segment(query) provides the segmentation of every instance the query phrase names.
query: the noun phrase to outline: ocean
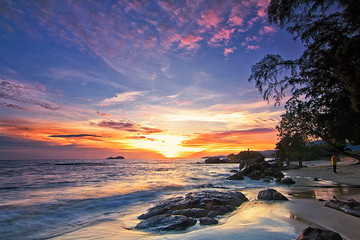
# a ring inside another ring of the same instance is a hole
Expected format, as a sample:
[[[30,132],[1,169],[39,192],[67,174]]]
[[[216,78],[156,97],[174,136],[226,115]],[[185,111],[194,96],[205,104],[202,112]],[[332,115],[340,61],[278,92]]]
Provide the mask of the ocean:
[[[202,239],[201,233],[206,227],[196,225],[183,233],[158,234],[154,233],[144,233],[129,229],[138,223],[137,217],[158,201],[167,198],[205,189],[228,189],[242,191],[249,199],[257,198],[251,190],[267,187],[274,187],[276,183],[266,183],[251,180],[237,181],[225,180],[228,176],[232,175],[231,170],[238,169],[238,164],[199,164],[200,160],[125,160],[24,160],[0,161],[0,239],[109,239],[137,239],[141,238],[162,239],[177,239],[181,236],[185,238]],[[284,212],[278,219],[270,217],[264,222],[256,224],[244,229],[248,237],[243,239],[255,239],[267,233],[267,230],[250,232],[258,226],[262,227],[274,224],[283,227],[274,236],[266,239],[295,239],[296,231],[281,218],[286,217],[288,213]],[[222,220],[222,228],[226,226],[226,219],[230,218],[231,214]],[[219,239],[223,239],[219,230]],[[217,226],[208,228],[216,230]]]

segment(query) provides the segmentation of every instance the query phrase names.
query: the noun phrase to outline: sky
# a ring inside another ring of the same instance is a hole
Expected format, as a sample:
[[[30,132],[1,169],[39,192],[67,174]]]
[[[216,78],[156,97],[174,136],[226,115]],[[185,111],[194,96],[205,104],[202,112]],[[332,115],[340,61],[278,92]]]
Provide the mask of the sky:
[[[253,83],[248,82],[252,67],[267,54],[281,54],[285,59],[298,57],[303,48],[290,34],[274,25],[268,23],[265,10],[270,0],[170,0],[118,0],[90,1],[60,0],[0,0],[0,159],[72,159],[83,158],[99,159],[120,155],[130,159],[151,158],[199,158],[203,156],[236,153],[243,150],[273,150],[277,139],[276,126],[284,109],[265,102]]]

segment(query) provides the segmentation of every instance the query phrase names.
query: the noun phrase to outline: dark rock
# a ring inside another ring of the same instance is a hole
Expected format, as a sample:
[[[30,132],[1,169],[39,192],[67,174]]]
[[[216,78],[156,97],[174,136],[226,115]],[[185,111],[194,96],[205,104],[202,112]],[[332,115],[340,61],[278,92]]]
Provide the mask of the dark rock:
[[[317,200],[322,202],[325,201],[326,201],[326,200],[319,198],[321,199],[317,199]]]
[[[356,202],[358,201],[351,199],[346,202],[341,201],[337,200],[331,200],[324,205],[327,207],[332,208],[357,217],[360,217],[360,202]]]
[[[266,183],[270,183],[270,180],[268,179],[264,179],[263,182]]]
[[[319,180],[316,176],[315,178],[314,176],[313,181],[319,181]]]
[[[288,177],[283,178],[280,182],[280,184],[288,185],[295,184],[295,182],[292,178]]]
[[[177,222],[185,219],[173,218],[176,217],[181,217],[193,219],[194,218],[211,217],[215,217],[219,215],[223,215],[234,210],[244,202],[249,200],[240,192],[207,190],[196,192],[190,192],[184,197],[171,198],[160,202],[155,206],[149,209],[148,212],[138,217],[140,219],[146,219],[140,223],[134,228],[140,229],[144,229],[152,231],[173,230],[178,227]],[[180,229],[187,224],[180,224],[179,230]],[[159,225],[155,225],[158,221]],[[168,226],[170,223],[171,227]]]
[[[176,210],[172,212],[172,215],[183,215],[188,217],[199,218],[207,216],[207,215],[209,212],[209,210],[198,208],[192,208],[188,209]]]
[[[275,178],[283,178],[284,176],[284,174],[279,170],[275,172],[272,176]]]
[[[197,221],[196,219],[191,218],[181,215],[175,215],[163,214],[165,215],[160,215],[154,216],[142,221],[135,226],[135,229],[154,231],[159,231],[178,230],[184,230],[189,227],[195,225]]]
[[[328,230],[324,230],[316,228],[309,227],[305,229],[304,229],[300,235],[298,236],[297,240],[342,240],[342,237],[338,233]]]
[[[261,200],[288,200],[285,196],[273,189],[269,189],[271,188],[263,190],[258,193],[258,199]]]
[[[146,219],[154,216],[173,212],[171,211],[188,208],[190,204],[190,201],[189,201],[183,197],[177,197],[175,198],[171,198],[160,202],[155,206],[149,209],[147,213],[139,216],[138,219]]]
[[[205,163],[211,164],[214,163],[223,163],[225,162],[218,157],[209,157],[209,158],[205,160]]]
[[[218,220],[210,217],[203,217],[205,218],[201,218],[200,221],[200,225],[211,225],[218,224]]]
[[[244,180],[244,177],[242,173],[240,172],[238,172],[233,175],[227,178],[229,180]]]
[[[236,173],[240,171],[233,169],[231,170],[229,171],[231,172],[233,172]]]
[[[122,156],[118,156],[116,157],[109,157],[106,159],[126,159]]]
[[[258,158],[249,159],[241,160],[239,165],[239,169],[240,171],[244,168],[248,167],[256,163],[260,163],[264,162],[264,158],[262,157],[256,157]]]

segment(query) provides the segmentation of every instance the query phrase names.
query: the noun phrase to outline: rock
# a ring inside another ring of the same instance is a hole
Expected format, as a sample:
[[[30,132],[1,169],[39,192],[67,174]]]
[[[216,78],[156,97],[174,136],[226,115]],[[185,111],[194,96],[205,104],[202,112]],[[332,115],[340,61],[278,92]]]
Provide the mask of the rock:
[[[209,164],[216,163],[223,163],[225,162],[218,157],[209,157],[209,158],[205,160],[205,163]]]
[[[228,213],[233,211],[244,202],[249,200],[241,192],[227,191],[204,190],[197,192],[190,192],[184,197],[171,198],[160,202],[156,205],[148,210],[148,212],[138,217],[140,219],[146,219],[140,223],[134,228],[153,231],[174,230],[172,225],[176,225],[178,221],[186,221],[182,218],[173,218],[179,216],[192,219],[197,218],[210,217],[214,217]],[[159,225],[156,225],[156,221],[159,221]],[[186,224],[180,224],[183,228]],[[170,223],[172,227],[167,227]]]
[[[187,228],[196,224],[197,220],[192,218],[181,215],[175,215],[163,214],[165,215],[160,215],[154,216],[142,221],[135,226],[135,229],[143,230],[156,231],[180,230],[184,230]]]
[[[147,213],[139,216],[138,219],[146,219],[154,216],[163,214],[168,213],[170,213],[175,210],[185,209],[189,207],[190,203],[191,202],[183,197],[177,197],[175,198],[171,198],[160,202],[155,206],[149,209]]]
[[[207,215],[209,212],[208,210],[199,208],[192,208],[188,209],[176,210],[172,212],[172,215],[183,215],[189,217],[199,218],[207,216]]]
[[[240,172],[238,172],[233,175],[227,178],[229,180],[244,180],[244,177],[242,173]]]
[[[285,196],[273,189],[268,188],[268,189],[263,190],[258,193],[258,199],[261,200],[288,200]]]
[[[360,202],[356,202],[358,201],[351,199],[346,202],[341,201],[337,200],[331,200],[324,205],[327,207],[332,208],[357,217],[360,217]]]
[[[242,160],[240,161],[239,168],[240,171],[244,168],[248,167],[256,163],[260,163],[264,162],[264,158],[262,157],[257,157],[257,158]]]
[[[319,180],[316,176],[315,178],[314,176],[313,181],[319,181]]]
[[[231,170],[229,171],[231,172],[233,172],[236,173],[240,171],[233,169]]]
[[[117,156],[115,157],[109,157],[106,159],[126,159],[122,156]]]
[[[342,237],[338,233],[328,230],[324,230],[316,228],[309,227],[305,229],[304,229],[300,235],[298,236],[297,240],[342,240]]]
[[[292,178],[288,177],[283,178],[280,182],[280,184],[289,185],[295,184],[295,182]]]
[[[270,183],[270,179],[264,179],[263,182],[266,183]]]
[[[205,218],[201,218],[200,221],[200,225],[211,225],[218,224],[218,220],[210,217],[203,217]]]

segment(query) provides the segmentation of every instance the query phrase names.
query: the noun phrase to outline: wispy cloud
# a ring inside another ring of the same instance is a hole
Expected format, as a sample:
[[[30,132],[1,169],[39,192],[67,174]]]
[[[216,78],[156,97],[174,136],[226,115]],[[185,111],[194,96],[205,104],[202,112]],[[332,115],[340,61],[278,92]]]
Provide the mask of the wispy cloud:
[[[142,91],[133,91],[135,92],[131,92],[119,93],[115,95],[117,96],[110,98],[104,99],[100,104],[100,105],[105,106],[117,104],[125,102],[128,102],[135,101],[138,96],[141,96],[145,93]]]
[[[0,97],[3,101],[1,105],[5,107],[10,107],[19,110],[24,110],[28,108],[23,106],[34,107],[39,107],[46,110],[55,111],[60,109],[61,107],[60,105],[47,100],[46,101],[47,94],[45,85],[36,85],[34,86],[24,82],[19,82],[14,80],[6,79],[0,79]]]
[[[40,32],[56,39],[79,46],[84,51],[89,50],[101,58],[112,68],[128,76],[147,78],[169,63],[169,59],[175,51],[179,54],[197,50],[202,46],[218,47],[228,44],[233,35],[238,32],[249,31],[256,22],[261,24],[265,17],[265,10],[270,0],[253,0],[237,1],[233,0],[221,1],[159,1],[155,2],[141,1],[119,1],[115,2],[109,1],[104,2],[92,1],[83,2],[73,1],[44,1],[31,2],[17,2],[5,4],[3,17],[11,21],[16,26],[8,25],[10,29],[20,28],[30,33],[32,29],[42,29],[32,34],[41,36]],[[265,34],[275,32],[269,27],[265,25],[259,34]],[[37,21],[28,21],[31,15]],[[58,11],[58,5],[62,6],[63,11]],[[30,24],[40,24],[35,27]]]
[[[91,134],[69,134],[67,135],[50,135],[47,137],[58,138],[74,138],[89,137],[99,137],[99,136]]]
[[[129,121],[125,121],[117,120],[119,121],[111,120],[105,120],[95,123],[93,122],[89,123],[93,126],[97,126],[105,128],[110,128],[118,130],[121,130],[129,132],[139,132],[145,134],[150,134],[164,132],[164,130],[160,129],[143,126],[140,125],[140,124]]]

